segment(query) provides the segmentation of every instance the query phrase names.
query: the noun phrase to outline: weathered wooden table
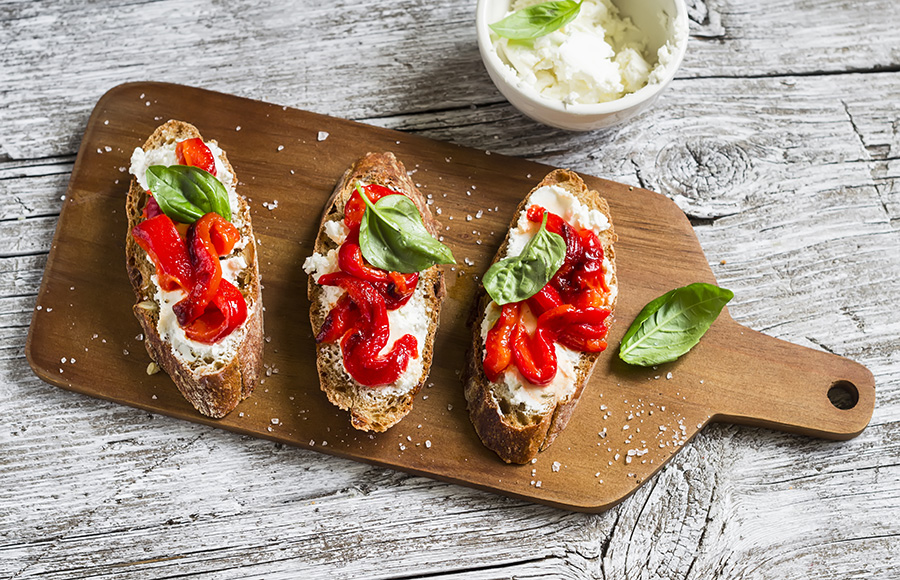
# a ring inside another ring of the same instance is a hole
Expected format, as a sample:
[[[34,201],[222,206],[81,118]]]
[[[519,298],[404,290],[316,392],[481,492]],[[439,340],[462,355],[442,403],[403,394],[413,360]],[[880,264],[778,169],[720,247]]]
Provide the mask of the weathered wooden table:
[[[482,66],[475,43],[473,2],[210,2],[73,2],[0,2],[0,412],[0,578],[80,577],[351,578],[896,578],[900,573],[900,273],[900,6],[895,0],[792,2],[691,1],[691,39],[682,71],[654,109],[631,124],[581,135],[549,129],[520,116],[495,90]],[[690,218],[718,281],[737,294],[728,309],[738,322],[781,339],[846,356],[866,365],[876,375],[877,401],[871,425],[856,439],[837,443],[746,427],[712,425],[699,434],[662,471],[623,503],[599,516],[567,512],[184,422],[67,392],[37,380],[24,357],[25,339],[66,186],[89,113],[103,92],[134,79],[177,82],[327,114],[556,165],[658,191],[674,199]]]

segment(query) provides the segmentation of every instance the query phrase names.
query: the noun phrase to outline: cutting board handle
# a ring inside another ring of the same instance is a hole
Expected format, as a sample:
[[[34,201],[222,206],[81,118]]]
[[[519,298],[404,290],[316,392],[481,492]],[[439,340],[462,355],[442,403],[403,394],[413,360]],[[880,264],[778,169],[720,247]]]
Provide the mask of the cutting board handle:
[[[859,434],[869,423],[874,409],[875,398],[874,377],[864,366],[840,356],[792,344],[757,332],[731,321],[717,344],[721,346],[719,370],[731,376],[723,377],[722,388],[715,390],[715,400],[710,407],[717,410],[710,420],[760,426],[831,439],[850,439]],[[735,376],[735,369],[740,369],[740,376]]]

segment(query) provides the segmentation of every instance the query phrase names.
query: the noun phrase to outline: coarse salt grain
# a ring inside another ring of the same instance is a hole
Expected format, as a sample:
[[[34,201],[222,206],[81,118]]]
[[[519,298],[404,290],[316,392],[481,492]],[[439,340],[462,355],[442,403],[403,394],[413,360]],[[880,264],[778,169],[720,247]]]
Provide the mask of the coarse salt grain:
[[[321,141],[325,141],[329,136],[329,133],[324,131],[319,131],[317,135],[317,140],[321,142]]]

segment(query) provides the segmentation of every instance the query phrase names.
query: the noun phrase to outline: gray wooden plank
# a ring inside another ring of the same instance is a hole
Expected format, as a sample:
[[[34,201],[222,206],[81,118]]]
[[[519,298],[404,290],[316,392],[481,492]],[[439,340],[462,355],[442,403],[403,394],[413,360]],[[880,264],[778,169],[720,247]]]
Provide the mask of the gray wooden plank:
[[[323,5],[307,2],[288,9],[281,2],[201,1],[188,5],[172,0],[151,2],[87,4],[38,1],[9,4],[4,17],[6,38],[0,62],[6,89],[0,93],[0,148],[16,160],[74,153],[91,108],[103,92],[120,83],[135,80],[179,82],[342,117],[358,119],[479,106],[503,101],[483,69],[475,42],[473,5],[461,3],[406,2],[390,6],[373,0]],[[743,2],[694,2],[695,33],[680,77],[733,77],[829,73],[857,70],[895,70],[900,63],[900,33],[895,25],[900,18],[900,5],[890,0],[829,0],[812,4],[768,0],[747,5]],[[708,36],[710,19],[718,22],[723,32]]]

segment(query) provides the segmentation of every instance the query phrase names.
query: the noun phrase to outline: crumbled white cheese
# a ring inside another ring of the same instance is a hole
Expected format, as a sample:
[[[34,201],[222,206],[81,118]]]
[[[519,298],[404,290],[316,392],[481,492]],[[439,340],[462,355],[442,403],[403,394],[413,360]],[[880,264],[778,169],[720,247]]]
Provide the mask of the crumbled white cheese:
[[[324,229],[327,236],[336,244],[340,246],[346,239],[349,233],[349,228],[344,224],[343,220],[329,220],[324,225]]]
[[[303,266],[304,271],[313,278],[314,282],[318,282],[319,278],[323,275],[338,271],[338,249],[336,248],[328,251],[326,255],[315,253],[305,259]],[[332,309],[344,292],[344,290],[336,286],[322,286],[322,300],[320,304],[320,308],[325,315]]]
[[[571,22],[555,31],[534,40],[511,40],[492,34],[494,48],[501,60],[513,71],[523,84],[531,85],[541,96],[568,104],[593,104],[611,101],[638,90],[650,82],[660,82],[675,49],[668,43],[658,51],[656,68],[647,62],[648,42],[646,35],[634,25],[630,18],[623,17],[611,0],[582,0],[578,16]],[[515,11],[538,3],[543,0],[519,0],[512,3],[511,10]]]

